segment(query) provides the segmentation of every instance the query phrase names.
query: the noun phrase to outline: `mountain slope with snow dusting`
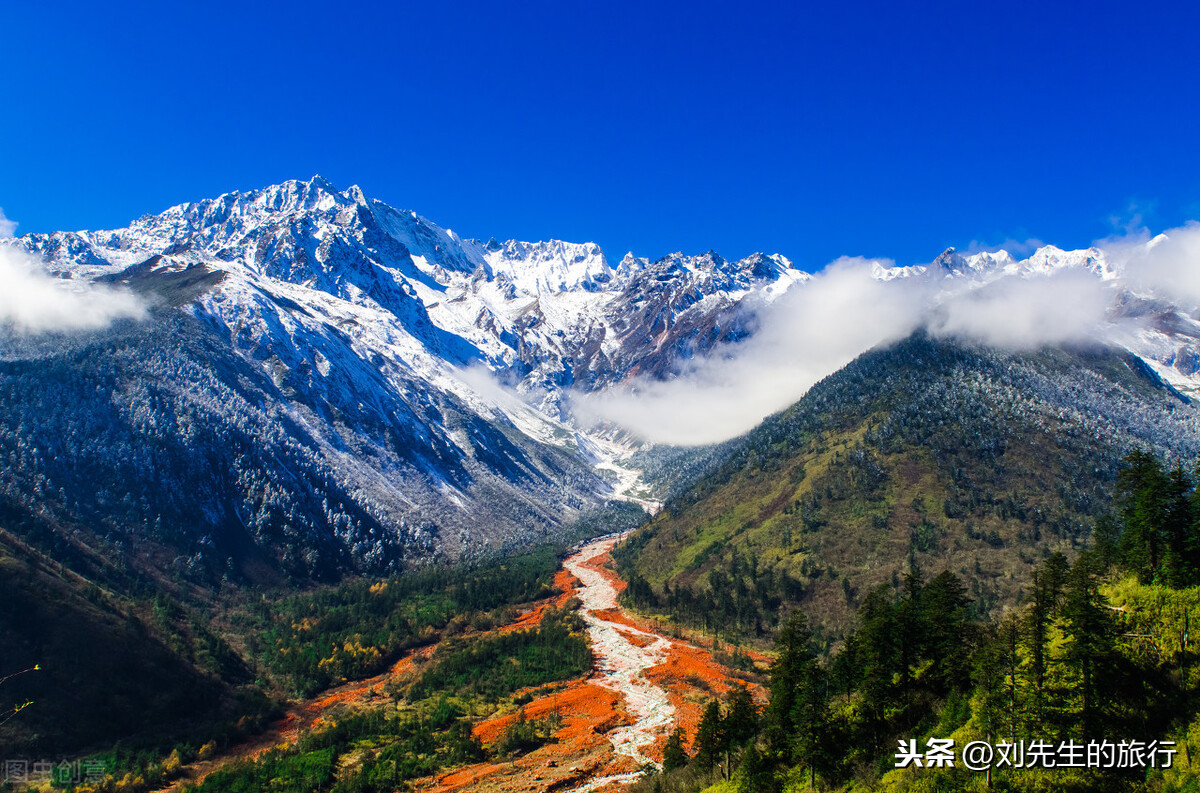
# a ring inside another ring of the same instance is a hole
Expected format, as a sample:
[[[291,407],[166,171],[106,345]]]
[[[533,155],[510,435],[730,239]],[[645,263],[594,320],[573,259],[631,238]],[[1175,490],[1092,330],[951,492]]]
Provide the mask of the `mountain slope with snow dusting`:
[[[104,458],[160,460],[131,475],[195,495],[169,511],[154,498],[108,518],[117,534],[168,520],[182,540],[172,543],[180,569],[220,571],[226,558],[246,558],[245,547],[295,572],[385,567],[412,556],[467,553],[543,537],[637,481],[618,461],[635,447],[572,424],[564,398],[569,389],[603,388],[639,370],[669,371],[674,362],[737,336],[738,306],[808,278],[780,256],[729,262],[713,254],[651,262],[630,257],[612,268],[598,247],[560,242],[487,244],[463,239],[416,215],[366,198],[356,187],[339,193],[320,177],[172,208],[116,231],[32,234],[4,243],[39,259],[41,268],[78,289],[87,284],[132,289],[156,309],[149,323],[119,323],[97,337],[65,335],[17,337],[5,356],[13,396],[4,439],[12,447],[58,434],[79,442],[73,418],[48,409],[41,395],[65,387],[53,366],[23,367],[21,361],[48,359],[65,372],[71,359],[88,358],[83,392],[62,394],[62,403],[106,416],[94,454],[41,460],[9,470],[3,489],[19,502],[25,493],[61,490],[64,515],[105,514],[106,492],[125,489],[102,474]],[[245,443],[224,440],[228,424],[238,427]],[[195,417],[195,426],[181,427],[180,416]],[[181,466],[188,457],[212,462]]]
[[[470,241],[419,216],[316,178],[169,208],[118,230],[31,234],[0,242],[71,288],[123,288],[141,295],[153,311],[148,322],[121,321],[97,335],[15,336],[3,355],[9,414],[0,431],[5,450],[68,440],[71,457],[22,456],[0,484],[12,502],[112,524],[113,535],[183,537],[167,543],[180,569],[225,572],[232,557],[301,572],[385,568],[405,558],[469,553],[543,537],[611,499],[635,497],[639,474],[625,463],[639,443],[617,427],[584,425],[572,413],[572,397],[641,382],[677,378],[684,362],[711,355],[733,355],[781,299],[816,281],[783,256],[756,254],[734,262],[710,253],[649,260],[628,254],[614,265],[595,243]],[[987,291],[994,284],[1077,272],[1110,290],[1109,324],[1101,341],[1126,347],[1175,388],[1188,394],[1200,385],[1200,322],[1192,311],[1129,287],[1102,250],[1064,251],[1047,246],[1021,261],[1004,252],[963,255],[950,249],[927,267],[875,267],[875,280],[927,284],[939,297]],[[129,477],[174,487],[172,497],[134,492]],[[105,417],[92,431],[72,410]],[[57,394],[63,410],[48,409],[45,394]]]

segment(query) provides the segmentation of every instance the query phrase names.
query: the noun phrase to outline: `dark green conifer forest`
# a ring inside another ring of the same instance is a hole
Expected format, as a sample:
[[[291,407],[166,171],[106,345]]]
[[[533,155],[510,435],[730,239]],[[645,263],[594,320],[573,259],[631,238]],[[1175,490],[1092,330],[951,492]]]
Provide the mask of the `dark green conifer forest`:
[[[862,597],[854,629],[827,653],[801,610],[791,611],[775,638],[768,705],[750,710],[736,696],[708,703],[690,758],[675,759],[669,771],[640,783],[640,791],[745,790],[748,793],[800,790],[1152,791],[1196,790],[1200,777],[1193,770],[1192,755],[1200,746],[1200,679],[1189,625],[1200,618],[1200,491],[1193,473],[1180,465],[1167,466],[1153,454],[1137,449],[1122,460],[1112,510],[1099,521],[1094,543],[1071,559],[1057,552],[1043,559],[1019,603],[994,619],[981,619],[973,609],[965,586],[956,574],[944,572],[929,578],[912,559],[894,583],[881,584]],[[972,770],[961,761],[963,747],[974,741],[1026,747],[1025,766],[1034,765],[1037,740],[1052,748],[1035,768],[992,762],[990,770]],[[953,765],[896,768],[907,747],[927,759],[930,739],[952,739],[956,758]],[[1078,746],[1081,767],[1064,767],[1062,748]],[[1111,743],[1089,768],[1083,747]],[[1135,748],[1121,755],[1120,742]]]

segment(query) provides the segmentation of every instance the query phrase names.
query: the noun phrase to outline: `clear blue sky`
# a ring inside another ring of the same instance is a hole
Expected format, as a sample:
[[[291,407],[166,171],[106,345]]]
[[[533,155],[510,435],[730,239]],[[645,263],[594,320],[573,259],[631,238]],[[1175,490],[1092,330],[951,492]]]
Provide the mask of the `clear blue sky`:
[[[614,257],[714,250],[735,258],[755,250],[780,251],[811,270],[842,254],[891,257],[904,264],[930,260],[945,246],[1035,237],[1067,247],[1083,246],[1138,214],[1154,230],[1200,217],[1200,5],[1195,4],[1071,3],[595,3],[555,2],[261,3],[252,12],[230,2],[7,4],[0,57],[6,90],[0,109],[0,206],[21,232],[115,227],[178,203],[320,173],[342,187],[357,183],[371,196],[420,213],[469,237],[596,240]]]

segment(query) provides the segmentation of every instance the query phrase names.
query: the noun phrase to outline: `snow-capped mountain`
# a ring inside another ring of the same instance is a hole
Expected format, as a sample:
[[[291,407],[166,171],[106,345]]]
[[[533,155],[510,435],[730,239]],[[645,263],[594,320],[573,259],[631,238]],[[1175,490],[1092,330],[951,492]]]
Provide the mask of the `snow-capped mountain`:
[[[240,479],[259,481],[261,493],[231,481],[228,496],[206,495],[212,526],[194,529],[197,555],[218,526],[243,526],[260,547],[281,531],[289,545],[304,531],[330,539],[307,558],[309,567],[342,557],[382,564],[397,554],[457,553],[537,537],[608,499],[620,497],[637,476],[619,463],[632,447],[572,423],[564,394],[608,386],[634,373],[669,372],[676,361],[746,333],[744,306],[768,301],[809,277],[783,257],[758,254],[733,263],[713,253],[690,257],[679,254],[654,262],[626,255],[614,268],[596,244],[467,241],[419,216],[367,198],[356,186],[341,192],[319,177],[172,208],[114,231],[32,234],[2,242],[41,259],[47,271],[62,279],[126,285],[161,307],[176,307],[225,347],[218,357],[173,337],[169,345],[191,364],[210,365],[230,391],[170,386],[170,406],[154,402],[151,393],[132,394],[115,421],[129,423],[150,399],[155,432],[195,400],[208,412],[217,398],[249,414],[250,434],[267,433],[272,415],[286,418],[306,449],[308,490],[338,489],[309,517],[270,497],[293,473],[245,459],[230,462]],[[50,464],[8,489],[62,487]],[[103,379],[144,385],[147,375],[115,366]],[[190,438],[175,431],[170,440],[189,449]],[[172,334],[196,333],[173,325]]]
[[[220,273],[222,281],[188,310],[213,317],[237,332],[242,345],[279,342],[273,330],[291,338],[302,329],[355,323],[354,342],[459,392],[454,368],[482,364],[525,392],[569,386],[588,390],[618,381],[631,371],[662,368],[675,356],[691,354],[739,332],[717,321],[750,296],[767,301],[810,277],[782,256],[757,254],[732,263],[711,252],[700,256],[673,255],[653,263],[627,254],[614,268],[595,243],[467,241],[415,214],[366,198],[356,186],[341,193],[320,177],[175,207],[116,231],[30,234],[13,242],[44,260],[52,272],[72,277],[117,280],[125,269],[163,255],[157,269],[197,266]],[[283,348],[285,364],[300,364],[313,337]]]
[[[169,208],[118,230],[32,234],[0,243],[35,256],[56,277],[83,282],[124,284],[160,307],[154,333],[122,327],[99,353],[79,340],[24,340],[21,354],[63,359],[96,354],[103,362],[75,399],[110,414],[109,440],[143,467],[125,475],[155,478],[186,489],[197,475],[219,479],[194,494],[205,525],[189,525],[181,564],[212,564],[213,543],[229,548],[248,542],[296,568],[386,566],[402,556],[457,553],[540,537],[607,499],[627,497],[638,476],[622,462],[635,447],[622,435],[576,424],[569,395],[606,389],[636,376],[670,378],[681,361],[753,334],[756,312],[812,278],[781,255],[756,254],[733,262],[713,253],[648,260],[627,254],[614,265],[595,243],[466,240],[424,218],[316,178]],[[928,266],[875,268],[880,280],[923,278],[973,289],[1006,277],[1034,278],[1064,271],[1084,272],[1112,289],[1115,339],[1181,391],[1200,388],[1200,321],[1175,305],[1128,288],[1102,250],[1063,251],[1047,245],[1021,261],[1004,251],[963,255],[950,248]],[[38,459],[9,471],[3,488],[10,493],[61,491],[63,503],[81,503],[76,490],[89,488],[97,514],[123,486],[88,485],[82,469],[102,478],[109,449],[97,444],[93,469]],[[18,447],[40,420],[43,436],[78,432],[76,419],[22,419],[14,409],[7,442]],[[137,494],[127,493],[129,521],[138,519]],[[188,454],[209,462],[179,467]]]
[[[1143,360],[1159,377],[1183,394],[1200,394],[1200,313],[1174,299],[1146,288],[1127,272],[1127,262],[1111,260],[1104,250],[1094,247],[1069,252],[1046,244],[1027,258],[1018,260],[1004,250],[963,255],[950,247],[927,266],[875,268],[876,277],[883,279],[921,277],[961,283],[966,290],[983,287],[1005,278],[1035,279],[1052,275],[1075,274],[1092,278],[1106,289],[1109,297],[1108,323],[1097,330],[1095,341],[1125,348]],[[1161,235],[1140,246],[1150,250],[1164,239]]]

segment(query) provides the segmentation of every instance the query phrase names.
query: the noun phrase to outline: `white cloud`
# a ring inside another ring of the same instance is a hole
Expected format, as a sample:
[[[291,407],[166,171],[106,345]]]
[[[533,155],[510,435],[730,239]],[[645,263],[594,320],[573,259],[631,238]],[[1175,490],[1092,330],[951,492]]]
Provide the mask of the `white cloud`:
[[[2,206],[0,209],[0,239],[13,237],[18,223],[9,219],[5,215]]]
[[[79,330],[101,328],[120,318],[144,319],[147,310],[142,300],[128,291],[53,279],[46,274],[37,260],[21,252],[0,246],[0,327],[10,326],[21,332],[40,332],[52,330]]]
[[[1122,274],[1122,282],[1133,291],[1181,302],[1186,309],[1200,308],[1200,223],[1193,221],[1182,227],[1171,229],[1153,238],[1143,229],[1134,231],[1124,237],[1110,239],[1099,243],[1109,261],[1115,265]]]
[[[943,293],[926,323],[934,335],[963,338],[1002,348],[1023,349],[1096,337],[1106,320],[1106,311],[1111,304],[1112,292],[1095,275],[1077,270],[1064,270],[1050,274],[1025,278],[1013,276],[1003,277],[980,287],[957,293]]]
[[[519,393],[502,382],[495,373],[481,363],[477,363],[456,370],[459,379],[487,402],[508,412],[527,410],[530,404],[535,404],[544,395],[539,391],[534,391],[524,394]]]
[[[831,264],[809,282],[785,295],[761,313],[758,333],[717,356],[694,360],[675,379],[665,382],[642,377],[623,389],[574,398],[575,413],[582,418],[611,421],[649,440],[673,444],[692,445],[717,442],[748,431],[766,416],[791,404],[820,379],[839,368],[873,345],[903,337],[919,326],[924,302],[924,281],[882,282],[872,277],[873,260],[843,258]]]
[[[871,276],[877,261],[843,257],[824,268],[812,281],[796,287],[758,315],[759,331],[750,339],[690,363],[670,381],[641,378],[608,393],[574,397],[575,413],[582,419],[611,421],[650,441],[682,445],[718,442],[749,431],[765,417],[799,400],[812,385],[872,347],[898,339],[923,326],[932,333],[1008,349],[1024,349],[1101,337],[1111,329],[1106,313],[1112,304],[1113,286],[1091,272],[1071,267],[1048,274],[1004,274],[987,283],[947,277],[940,271],[883,281]],[[1178,242],[1180,246],[1200,245],[1200,226],[1194,235]],[[1200,300],[1200,272],[1195,272],[1195,293]]]

